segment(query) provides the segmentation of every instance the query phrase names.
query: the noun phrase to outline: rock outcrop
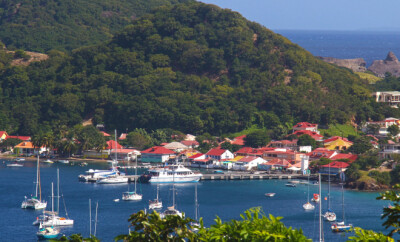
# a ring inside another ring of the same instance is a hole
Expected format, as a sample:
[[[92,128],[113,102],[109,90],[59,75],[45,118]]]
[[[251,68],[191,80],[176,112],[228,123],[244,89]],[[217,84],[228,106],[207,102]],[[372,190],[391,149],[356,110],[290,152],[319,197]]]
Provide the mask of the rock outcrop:
[[[317,57],[319,58],[326,62],[339,66],[348,68],[354,71],[355,72],[365,72],[366,70],[366,63],[364,59],[363,58],[349,59],[340,59],[329,57]]]
[[[372,64],[368,69],[370,71],[374,73],[379,77],[385,77],[385,73],[390,72],[393,76],[400,77],[400,63],[396,56],[395,56],[393,52],[389,52],[385,60],[375,60]]]

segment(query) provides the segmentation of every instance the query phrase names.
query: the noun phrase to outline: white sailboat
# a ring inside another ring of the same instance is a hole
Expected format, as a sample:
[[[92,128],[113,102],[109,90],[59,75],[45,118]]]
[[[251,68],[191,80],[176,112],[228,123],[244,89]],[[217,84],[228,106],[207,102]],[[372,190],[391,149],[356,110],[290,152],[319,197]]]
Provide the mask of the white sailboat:
[[[39,154],[38,156],[37,163],[36,186],[36,190],[35,195],[30,198],[28,199],[25,195],[25,200],[22,202],[21,207],[21,208],[26,209],[28,208],[37,210],[46,208],[48,202],[42,201],[41,194],[40,172],[39,158]],[[38,199],[38,195],[39,193],[39,197]]]
[[[319,242],[324,242],[323,224],[322,221],[322,200],[321,203],[319,205]],[[321,174],[319,174],[319,185],[318,183],[319,189],[319,197],[321,197]]]
[[[149,209],[159,209],[163,207],[162,202],[159,198],[159,184],[157,184],[157,196],[155,200],[150,200],[149,203]]]
[[[197,184],[196,182],[195,189],[195,219],[194,217],[195,221],[190,224],[194,231],[197,231],[200,227],[200,223],[198,221],[199,211],[199,207],[197,195]]]
[[[330,205],[330,162],[328,165],[328,197],[327,199],[328,203],[328,210],[324,213],[323,217],[326,218],[324,219],[331,222],[336,221],[336,214],[331,210]]]
[[[183,217],[183,215],[180,211],[175,208],[176,207],[175,200],[175,184],[174,182],[172,183],[173,189],[173,203],[171,207],[167,207],[167,210],[160,214],[160,218],[165,218],[167,216],[178,216]]]
[[[37,233],[38,238],[41,239],[51,239],[56,238],[59,236],[60,232],[60,230],[53,227],[54,224],[52,224],[50,228],[45,228],[45,226],[41,223],[40,222],[39,230]],[[54,198],[53,183],[51,183],[52,193],[52,211],[53,217],[55,216],[54,207]]]
[[[59,174],[59,170],[57,167],[57,210],[58,211],[54,212],[53,205],[53,199],[52,202],[52,212],[44,211],[44,214],[39,218],[35,221],[34,220],[33,225],[43,224],[41,225],[43,226],[69,226],[74,224],[74,220],[68,218],[68,214],[66,209],[65,207],[66,216],[67,217],[60,217],[59,206],[60,208],[60,189]],[[64,205],[65,206],[65,202]]]
[[[345,218],[344,201],[344,189],[343,187],[345,179],[344,177],[344,173],[343,171],[340,175],[342,179],[342,184],[341,182],[342,188],[342,220],[341,222],[337,222],[332,224],[331,228],[333,232],[344,232],[349,230],[353,227],[352,226],[351,224],[346,224],[345,222]]]
[[[136,158],[135,175],[135,190],[132,192],[129,191],[129,183],[128,186],[128,191],[123,193],[122,196],[122,200],[127,201],[137,201],[142,200],[142,194],[138,194],[137,191],[137,160]]]
[[[316,207],[314,205],[310,203],[309,196],[309,174],[308,172],[308,176],[307,191],[307,203],[303,204],[303,208],[306,210],[312,210]]]

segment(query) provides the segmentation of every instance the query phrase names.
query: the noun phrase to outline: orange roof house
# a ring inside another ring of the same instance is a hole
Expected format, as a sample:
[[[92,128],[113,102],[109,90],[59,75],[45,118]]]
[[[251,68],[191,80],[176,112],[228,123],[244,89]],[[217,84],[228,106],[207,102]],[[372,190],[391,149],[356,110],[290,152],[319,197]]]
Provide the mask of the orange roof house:
[[[7,133],[6,131],[0,131],[0,142],[6,139],[7,139],[8,134]]]

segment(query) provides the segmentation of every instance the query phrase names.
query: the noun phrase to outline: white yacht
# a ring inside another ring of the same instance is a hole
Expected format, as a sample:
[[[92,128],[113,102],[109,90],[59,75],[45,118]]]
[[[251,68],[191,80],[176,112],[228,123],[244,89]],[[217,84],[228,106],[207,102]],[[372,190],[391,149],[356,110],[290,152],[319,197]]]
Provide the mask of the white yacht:
[[[108,170],[100,170],[94,169],[96,170],[90,169],[84,173],[86,173],[87,174],[83,175],[82,174],[78,176],[79,181],[87,182],[91,180],[95,181],[98,179],[103,178],[109,176],[113,176],[119,174],[121,174],[116,167],[112,167]]]
[[[143,195],[138,193],[137,192],[137,160],[136,158],[135,175],[135,188],[133,192],[129,191],[129,183],[128,186],[128,191],[123,193],[122,196],[122,200],[127,201],[137,201],[142,200]]]
[[[36,184],[36,189],[35,196],[33,196],[30,198],[28,199],[25,195],[25,200],[22,202],[21,207],[21,208],[26,209],[28,208],[37,210],[46,208],[47,204],[47,202],[43,201],[41,198],[41,193],[40,176],[40,172],[39,157],[38,155],[37,164]],[[38,199],[38,195],[39,193],[39,197]]]
[[[113,184],[128,183],[128,178],[123,176],[117,175],[115,176],[108,176],[100,178],[95,182],[98,184]]]
[[[188,182],[197,182],[201,179],[202,175],[201,173],[196,173],[187,168],[182,165],[169,165],[161,168],[149,169],[147,173],[141,176],[141,180],[145,182],[158,183],[168,183],[173,182],[177,183]]]

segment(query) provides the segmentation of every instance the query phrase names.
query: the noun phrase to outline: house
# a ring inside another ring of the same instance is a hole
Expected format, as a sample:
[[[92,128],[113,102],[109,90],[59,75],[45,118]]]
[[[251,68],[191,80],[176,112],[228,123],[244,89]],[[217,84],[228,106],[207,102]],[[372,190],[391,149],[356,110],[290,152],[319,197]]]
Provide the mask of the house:
[[[192,156],[188,157],[189,162],[191,163],[191,167],[201,168],[210,169],[208,168],[213,168],[214,161],[212,159],[206,158],[206,155],[201,153],[199,153]]]
[[[141,162],[154,162],[163,163],[167,161],[171,158],[175,156],[175,152],[164,147],[160,146],[155,146],[140,152],[142,153],[141,154]]]
[[[0,142],[2,142],[7,139],[8,135],[6,131],[0,131]]]
[[[373,97],[375,98],[376,102],[383,102],[388,103],[392,106],[394,107],[398,107],[398,105],[400,102],[400,92],[398,91],[386,91],[384,92],[377,92],[373,93]]]
[[[320,166],[320,168],[319,173],[326,174],[328,174],[335,175],[345,171],[349,165],[348,163],[338,161],[334,161],[329,164]]]
[[[365,133],[370,133],[383,136],[387,136],[389,133],[387,130],[390,126],[395,125],[399,126],[400,128],[400,120],[395,118],[390,117],[380,121],[370,122],[366,122],[362,127],[362,131]],[[371,126],[375,126],[379,128],[379,130],[377,130],[377,133],[374,133],[372,129],[371,131],[369,128]]]
[[[357,160],[358,156],[359,155],[348,153],[349,154],[342,153],[338,153],[340,154],[337,154],[330,158],[329,159],[333,161],[348,160],[348,163],[351,163]]]
[[[235,152],[235,156],[255,156],[262,157],[264,152],[270,150],[274,150],[275,148],[268,147],[258,148],[246,147],[244,147]]]
[[[19,154],[17,155],[30,156],[35,155],[43,153],[48,152],[48,149],[44,146],[40,147],[39,149],[33,145],[33,143],[29,141],[24,141],[14,147],[14,153]]]
[[[351,146],[353,145],[353,142],[350,141],[346,138],[341,137],[337,136],[335,136],[328,139],[324,140],[324,146],[326,149],[333,150],[346,150]]]
[[[258,165],[266,162],[265,160],[260,157],[252,156],[245,156],[247,157],[242,157],[242,158],[233,163],[232,169],[235,170],[252,170],[253,168],[257,168]]]
[[[117,160],[132,161],[136,160],[137,157],[141,155],[141,153],[139,150],[133,149],[127,149],[121,148],[123,149],[118,149],[116,150],[116,154]],[[110,158],[114,158],[115,152],[114,150],[110,155]]]
[[[319,134],[318,128],[318,124],[313,124],[306,122],[300,122],[293,126],[293,133],[295,133],[297,131],[310,131],[315,132]]]
[[[306,154],[295,151],[287,149],[278,149],[277,147],[277,149],[266,151],[263,154],[262,158],[266,160],[281,159],[299,162],[301,159],[301,158]]]
[[[117,139],[121,140],[125,140],[127,137],[127,133],[121,133],[120,137]]]
[[[307,153],[307,156],[309,156],[311,161],[313,160],[317,160],[322,158],[326,158],[329,159],[334,156],[338,154],[337,152],[333,150],[329,150],[325,148],[317,148],[311,152]]]
[[[293,139],[295,140],[289,140],[271,141],[267,146],[267,147],[280,148],[295,150],[297,150],[297,139]]]
[[[196,148],[200,145],[199,144],[196,140],[184,140],[179,143],[181,143],[189,148]]]
[[[111,135],[103,131],[100,131],[100,133],[102,133],[104,137],[111,137]]]
[[[178,153],[186,149],[187,149],[189,148],[185,145],[179,142],[173,142],[169,143],[163,146],[164,148],[175,151],[177,153]]]
[[[307,135],[311,136],[311,137],[317,141],[323,141],[323,136],[318,133],[318,132],[306,130],[297,130],[299,131],[295,131],[293,134],[299,137],[306,134]]]
[[[113,140],[110,140],[106,142],[107,144],[106,150],[109,150],[111,152],[113,150],[119,149],[123,149],[123,146],[118,143],[117,142]]]
[[[382,159],[393,159],[393,155],[400,155],[400,143],[389,140],[387,144],[383,144],[381,145],[381,149],[379,152],[379,157]]]
[[[290,162],[285,159],[273,159],[258,165],[258,170],[274,170],[278,169],[280,170],[288,168],[290,166]]]
[[[228,150],[216,148],[215,148],[210,150],[206,153],[206,158],[208,158],[213,159],[218,161],[223,160],[235,158],[234,157],[233,153],[232,153]]]

